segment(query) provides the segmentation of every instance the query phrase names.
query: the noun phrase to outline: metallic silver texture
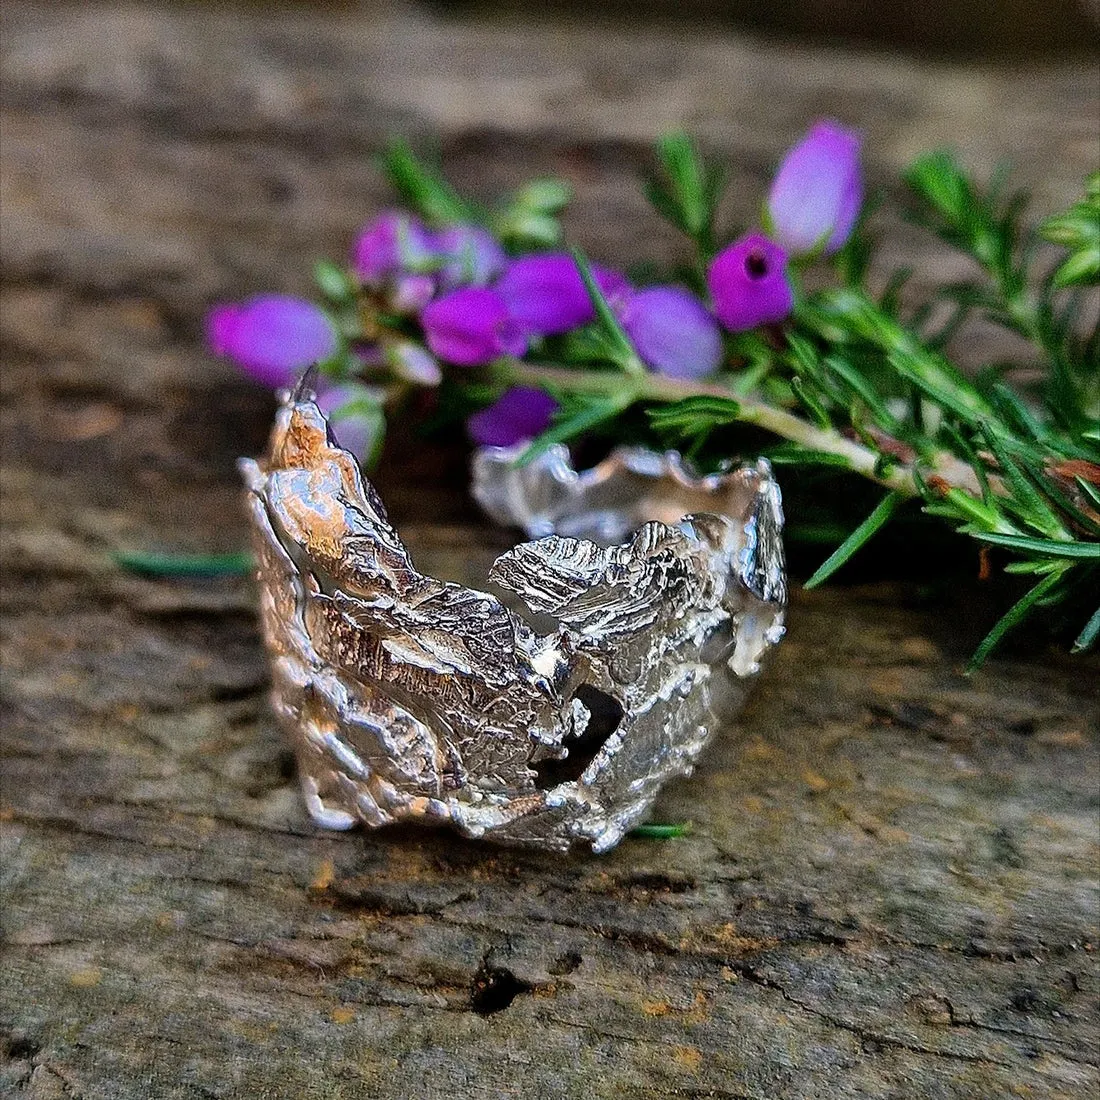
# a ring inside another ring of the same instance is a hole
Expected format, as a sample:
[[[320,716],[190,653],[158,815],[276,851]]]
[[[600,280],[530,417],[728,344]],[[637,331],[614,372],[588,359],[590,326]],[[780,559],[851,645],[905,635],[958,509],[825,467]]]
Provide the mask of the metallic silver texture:
[[[295,748],[307,807],[316,822],[334,829],[408,821],[449,824],[466,836],[561,851],[580,843],[605,852],[646,816],[662,784],[691,771],[717,721],[738,707],[763,655],[782,635],[786,597],[779,492],[765,461],[706,478],[693,478],[677,456],[622,449],[586,473],[575,472],[561,447],[521,468],[514,452],[490,447],[474,457],[474,493],[494,520],[523,527],[533,538],[498,557],[488,574],[497,596],[418,573],[375,491],[348,452],[339,448],[309,394],[289,397],[278,413],[265,461],[241,460],[253,530],[275,713]]]

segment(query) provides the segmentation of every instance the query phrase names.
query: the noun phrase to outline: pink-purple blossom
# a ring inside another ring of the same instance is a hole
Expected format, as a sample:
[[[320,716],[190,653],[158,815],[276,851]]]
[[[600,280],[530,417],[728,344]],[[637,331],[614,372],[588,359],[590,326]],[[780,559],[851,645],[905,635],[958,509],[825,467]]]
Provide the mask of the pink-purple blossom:
[[[732,332],[744,331],[764,324],[776,323],[786,318],[793,307],[793,294],[787,273],[787,255],[783,249],[761,233],[753,232],[739,239],[720,252],[712,262],[707,273],[707,282],[712,298],[715,313],[723,327]]]
[[[464,285],[483,286],[490,284],[505,268],[507,257],[502,246],[493,235],[483,228],[462,223],[457,223],[444,228],[433,235],[433,246],[442,263],[438,273],[440,285],[446,289]]]
[[[640,357],[654,371],[675,378],[696,379],[714,373],[722,360],[722,340],[717,322],[698,299],[686,290],[671,286],[654,286],[630,294],[619,310],[620,320]]]
[[[362,229],[353,246],[351,256],[351,268],[367,286],[377,286],[399,274],[421,272],[432,263],[435,256],[431,235],[421,221],[413,215],[402,211],[385,211],[376,217]]]
[[[510,263],[494,287],[505,303],[510,314],[527,334],[544,336],[560,334],[595,320],[595,311],[574,257],[566,253],[536,253],[517,258]],[[591,265],[594,282],[612,304],[629,293],[629,284],[623,275],[598,265]]]
[[[849,237],[858,216],[863,194],[860,160],[861,135],[832,121],[819,121],[784,157],[770,191],[768,207],[772,233],[777,241],[793,255],[806,254],[821,245],[828,255],[840,248]]]
[[[419,314],[436,293],[436,281],[431,275],[415,273],[397,274],[392,280],[392,289],[387,302],[388,308],[398,314],[412,316]]]
[[[526,349],[526,337],[510,313],[502,297],[495,291],[487,288],[464,287],[439,297],[426,307],[421,316],[426,342],[431,351],[442,360],[461,366],[483,365],[502,355],[522,355]]]
[[[532,439],[545,430],[558,406],[557,402],[543,391],[527,387],[515,387],[507,391],[493,404],[468,418],[467,427],[471,438],[481,446],[511,447],[522,441]]]
[[[305,367],[329,358],[337,350],[339,339],[335,328],[326,314],[310,302],[284,295],[266,295],[254,298],[242,304],[222,304],[211,309],[206,318],[206,333],[209,346],[214,353],[231,359],[244,371],[259,381],[274,388],[291,386]]]

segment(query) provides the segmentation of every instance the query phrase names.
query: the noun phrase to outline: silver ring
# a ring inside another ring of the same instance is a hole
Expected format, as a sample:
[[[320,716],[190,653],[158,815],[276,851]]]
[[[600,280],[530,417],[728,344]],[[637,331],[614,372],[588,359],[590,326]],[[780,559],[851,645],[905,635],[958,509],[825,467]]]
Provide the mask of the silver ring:
[[[562,446],[518,466],[518,449],[485,448],[474,457],[473,493],[494,520],[523,528],[531,539],[498,557],[488,575],[496,595],[418,573],[377,494],[349,453],[339,448],[311,394],[288,395],[277,415],[266,459],[239,462],[248,491],[275,714],[295,749],[306,805],[317,824],[334,829],[408,821],[448,824],[467,836],[556,850],[582,843],[606,852],[644,818],[666,780],[690,773],[718,721],[738,708],[765,652],[782,638],[786,599],[780,492],[765,461],[698,478],[676,456],[623,448],[591,470],[577,473]]]

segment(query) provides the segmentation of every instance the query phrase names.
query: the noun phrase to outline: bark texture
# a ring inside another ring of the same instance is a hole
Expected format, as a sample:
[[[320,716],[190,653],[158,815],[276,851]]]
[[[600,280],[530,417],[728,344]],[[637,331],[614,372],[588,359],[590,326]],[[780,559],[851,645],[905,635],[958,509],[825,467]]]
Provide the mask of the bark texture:
[[[249,582],[147,581],[111,566],[110,549],[229,550],[245,545],[245,524],[233,460],[262,446],[273,402],[203,354],[200,316],[210,300],[267,288],[304,291],[312,258],[342,252],[355,225],[387,198],[369,157],[388,133],[437,134],[456,182],[486,197],[538,172],[564,172],[578,184],[571,235],[600,260],[668,259],[675,242],[645,210],[633,179],[649,139],[669,125],[688,125],[735,165],[730,214],[751,218],[775,156],[819,113],[865,127],[874,185],[922,148],[950,142],[980,171],[1011,155],[1044,209],[1073,197],[1095,156],[1099,99],[1094,73],[1080,66],[987,70],[782,47],[715,35],[446,23],[399,4],[345,11],[11,3],[3,14],[3,597],[1,1094],[44,1098],[353,1097],[1081,1097],[1098,1088],[1097,856],[1097,665],[1058,656],[994,662],[974,681],[959,670],[981,628],[973,591],[933,600],[887,584],[794,596],[789,634],[739,723],[722,733],[694,780],[667,789],[658,818],[696,823],[680,841],[628,840],[606,858],[521,855],[426,831],[325,835],[308,824],[264,698],[267,682]],[[420,568],[470,583],[506,544],[465,502],[462,462],[397,431],[380,486]],[[899,228],[885,257],[940,277],[959,263]]]

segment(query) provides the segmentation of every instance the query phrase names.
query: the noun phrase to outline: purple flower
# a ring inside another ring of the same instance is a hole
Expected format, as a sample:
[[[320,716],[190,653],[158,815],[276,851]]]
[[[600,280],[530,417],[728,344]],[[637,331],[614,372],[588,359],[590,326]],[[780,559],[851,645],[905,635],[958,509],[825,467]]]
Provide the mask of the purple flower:
[[[328,358],[338,349],[338,334],[326,314],[310,302],[283,295],[267,295],[254,298],[242,304],[225,304],[214,307],[206,317],[207,342],[214,353],[231,358],[247,373],[266,385],[276,388],[290,386],[305,367]]]
[[[388,296],[388,307],[400,315],[416,315],[430,302],[436,291],[436,283],[432,276],[421,274],[398,274],[393,281],[392,293]]]
[[[472,439],[481,446],[510,447],[524,440],[532,439],[545,430],[558,406],[556,401],[541,390],[524,387],[517,387],[506,391],[494,404],[467,418],[467,429]]]
[[[713,373],[721,363],[722,351],[721,333],[714,318],[694,296],[685,290],[670,286],[657,286],[638,291],[630,296],[620,311],[621,322],[643,361],[656,372],[675,378],[696,379]]]
[[[430,264],[434,257],[431,236],[419,219],[405,212],[387,211],[379,215],[361,231],[352,249],[351,267],[364,283],[371,286],[377,286],[390,277],[406,272],[418,271]]]
[[[454,224],[443,229],[434,235],[433,242],[438,255],[445,258],[438,274],[441,286],[451,288],[462,285],[484,286],[492,282],[505,268],[507,258],[502,246],[488,231],[479,227],[463,224]]]
[[[707,273],[707,281],[718,319],[728,331],[737,332],[783,320],[793,308],[793,293],[786,273],[787,253],[762,233],[755,232],[742,237],[719,253],[712,262]]]
[[[317,398],[317,405],[333,425],[333,434],[340,446],[353,454],[358,461],[362,462],[368,458],[378,443],[383,430],[381,418],[377,415],[371,416],[365,404],[377,407],[377,402],[371,399],[370,391],[361,386],[343,384],[322,389]],[[353,406],[356,402],[360,403],[360,409]]]
[[[509,311],[525,332],[534,335],[551,335],[563,333],[593,320],[595,313],[575,259],[568,253],[524,255],[510,263],[494,288],[501,295]],[[617,272],[592,264],[592,272],[596,283],[609,301],[620,299],[629,291],[629,283]]]
[[[522,355],[526,349],[526,338],[510,314],[501,296],[492,289],[468,287],[452,291],[429,304],[421,316],[426,342],[433,353],[441,359],[458,365],[469,366],[482,365],[504,354]]]
[[[822,121],[815,124],[804,139],[786,154],[773,183],[767,204],[775,239],[794,255],[807,253],[823,242],[826,254],[834,253],[848,239],[857,218],[862,198],[862,182],[859,158],[861,141],[859,134],[830,121]]]

